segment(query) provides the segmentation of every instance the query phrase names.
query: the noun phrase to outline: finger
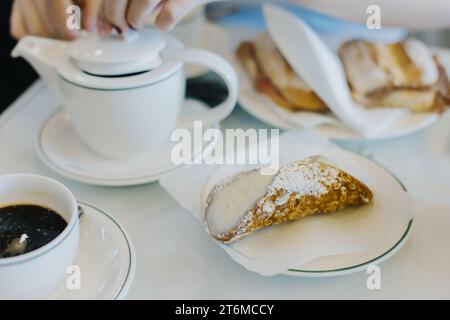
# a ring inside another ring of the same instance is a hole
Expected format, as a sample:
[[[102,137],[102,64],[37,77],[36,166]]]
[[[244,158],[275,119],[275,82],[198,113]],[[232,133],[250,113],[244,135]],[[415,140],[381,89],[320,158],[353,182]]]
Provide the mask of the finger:
[[[163,30],[170,30],[182,17],[188,13],[194,8],[202,3],[206,3],[208,1],[177,0],[168,0],[163,3],[160,12],[157,17],[156,22],[157,27]]]
[[[110,34],[112,32],[113,28],[113,27],[106,17],[105,12],[106,11],[105,6],[105,1],[101,1],[101,4],[99,9],[97,25],[98,32],[101,36],[105,36]]]
[[[203,5],[207,3],[221,1],[221,0],[166,0],[163,5],[159,14],[156,20],[156,24],[160,29],[165,30],[169,30],[174,27],[177,22],[196,7]]]
[[[101,6],[101,0],[81,0],[83,1],[79,1],[81,6],[83,10],[82,21],[82,28],[92,32],[96,32],[98,28],[99,14]]]
[[[15,0],[13,4],[12,11],[10,17],[10,30],[11,34],[14,38],[18,40],[26,35],[26,29],[24,25],[20,10],[19,9],[19,5],[17,0]]]
[[[45,27],[50,34],[51,35],[56,35],[56,27],[53,22],[53,19],[49,19],[48,17],[49,13],[49,4],[48,0],[34,0],[35,8],[37,9],[37,13],[39,16],[40,20],[45,26]]]
[[[160,0],[131,0],[128,10],[127,15],[127,21],[130,26],[135,29],[139,29],[144,27],[147,19],[154,10],[162,1]]]
[[[108,22],[107,21],[100,18],[97,23],[97,29],[98,33],[102,36],[106,36],[110,34],[111,34],[112,30],[113,30],[113,26]]]
[[[45,37],[46,36],[51,36],[51,33],[46,27],[39,15],[38,10],[34,1],[19,0],[18,4],[26,30],[26,34]]]
[[[104,10],[105,15],[107,19],[114,27],[118,28],[120,32],[124,32],[128,31],[129,27],[127,23],[126,16],[127,9],[128,5],[128,0],[105,0]]]
[[[51,0],[46,0],[48,4],[47,10],[53,27],[53,37],[60,39],[70,40],[75,39],[78,35],[78,30],[71,30],[67,25],[67,21],[68,15],[67,10],[69,6],[73,5],[72,1],[68,0],[57,0],[59,1]]]

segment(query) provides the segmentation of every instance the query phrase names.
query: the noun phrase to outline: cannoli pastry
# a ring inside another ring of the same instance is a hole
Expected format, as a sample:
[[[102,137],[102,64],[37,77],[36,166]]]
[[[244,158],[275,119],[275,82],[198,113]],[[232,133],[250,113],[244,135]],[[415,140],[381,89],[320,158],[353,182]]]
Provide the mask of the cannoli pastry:
[[[407,108],[415,112],[440,111],[449,101],[449,84],[446,71],[440,64],[438,60],[423,43],[417,40],[410,39],[405,41],[391,44],[373,43],[361,40],[354,40],[343,44],[339,51],[339,55],[343,63],[346,75],[355,101],[366,107],[390,107]]]
[[[373,195],[371,191],[364,183],[337,167],[326,158],[319,156],[315,156],[300,161],[296,161],[281,167],[275,175],[261,175],[259,168],[239,173],[215,186],[209,195],[204,207],[205,221],[208,231],[213,238],[224,243],[229,243],[251,234],[258,230],[282,223],[299,219],[306,216],[321,213],[332,213],[347,207],[363,205],[371,202]]]
[[[253,40],[241,43],[237,50],[236,55],[242,65],[251,78],[256,89],[270,98],[279,106],[292,110],[324,111],[328,109],[325,104],[304,81],[295,72],[284,58],[278,49],[268,33],[263,33]]]

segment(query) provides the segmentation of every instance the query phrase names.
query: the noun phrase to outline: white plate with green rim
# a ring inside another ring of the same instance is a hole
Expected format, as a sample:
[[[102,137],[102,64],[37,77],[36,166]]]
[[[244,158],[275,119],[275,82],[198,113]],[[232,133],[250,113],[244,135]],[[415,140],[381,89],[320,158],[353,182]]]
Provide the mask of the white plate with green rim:
[[[350,151],[344,150],[330,144],[299,139],[295,138],[288,141],[280,139],[280,159],[282,164],[314,155],[322,155],[329,159],[339,167],[361,180],[372,190],[374,197],[370,205],[346,209],[330,214],[311,216],[288,223],[261,230],[250,236],[226,245],[220,244],[232,259],[249,270],[265,275],[283,274],[301,277],[329,277],[340,276],[365,270],[370,265],[379,263],[393,256],[406,243],[411,231],[413,220],[413,209],[411,199],[402,183],[391,173],[382,166],[372,160]],[[210,174],[203,188],[202,197],[204,201],[214,185],[242,168],[222,166]],[[290,267],[290,265],[301,265],[301,267]]]
[[[395,255],[403,246],[409,238],[413,224],[413,219],[411,219],[406,227],[405,231],[399,240],[392,247],[382,254],[367,261],[355,261],[353,265],[348,263],[339,263],[338,257],[326,257],[322,259],[319,259],[301,267],[289,269],[284,273],[287,275],[301,277],[331,277],[340,276],[366,270],[370,265],[377,265]],[[396,176],[391,173],[392,177],[396,179],[398,183],[405,192],[408,192],[404,185]],[[383,168],[388,171],[384,166]],[[329,266],[335,266],[332,268]]]
[[[125,298],[134,279],[136,264],[136,256],[131,239],[120,224],[108,214],[95,206],[85,202],[77,201],[83,211],[80,221],[80,242],[77,256],[74,265],[78,268],[69,273],[64,281],[48,299],[54,300],[120,300]],[[70,276],[75,276],[80,275],[79,290],[76,281],[71,280]]]
[[[318,260],[297,269],[296,268],[287,270],[284,274],[298,277],[309,277],[313,278],[324,277],[332,277],[341,276],[358,272],[365,270],[372,265],[376,265],[388,259],[397,253],[407,241],[409,237],[413,223],[411,219],[405,231],[405,232],[399,241],[390,249],[378,257],[373,259],[356,265],[348,266],[341,265],[335,269],[327,269],[332,262],[330,261],[333,257]]]

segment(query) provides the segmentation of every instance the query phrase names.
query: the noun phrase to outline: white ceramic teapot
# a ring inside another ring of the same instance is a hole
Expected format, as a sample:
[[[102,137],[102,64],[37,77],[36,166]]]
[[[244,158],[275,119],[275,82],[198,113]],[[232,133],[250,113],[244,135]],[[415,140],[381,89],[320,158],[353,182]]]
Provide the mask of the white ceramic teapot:
[[[176,128],[185,97],[185,79],[183,63],[199,64],[215,72],[223,78],[228,89],[228,98],[221,104],[211,109],[200,118],[205,126],[221,121],[229,115],[236,104],[238,92],[238,81],[234,69],[222,58],[212,53],[197,49],[184,48],[180,42],[171,36],[154,29],[146,29],[139,32],[103,37],[93,34],[84,34],[77,40],[68,42],[30,36],[23,38],[12,52],[13,57],[22,56],[34,67],[66,109],[79,136],[93,149],[104,155],[119,159],[141,157],[157,152],[160,147],[169,140],[171,132]]]

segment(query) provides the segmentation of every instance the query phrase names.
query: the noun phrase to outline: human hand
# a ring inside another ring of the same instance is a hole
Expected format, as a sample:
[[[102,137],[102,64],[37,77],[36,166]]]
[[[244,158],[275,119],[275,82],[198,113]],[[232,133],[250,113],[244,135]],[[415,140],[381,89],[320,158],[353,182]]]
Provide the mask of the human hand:
[[[104,0],[103,7],[104,15],[111,26],[117,29],[121,32],[125,32],[131,29],[139,29],[143,27],[151,14],[156,14],[156,26],[163,30],[169,30],[182,18],[196,7],[211,2],[220,0]]]
[[[69,6],[74,4],[79,6],[82,10],[82,28],[92,31],[101,31],[105,33],[109,32],[109,26],[98,19],[98,14],[102,0],[14,0],[10,21],[10,30],[13,37],[19,39],[26,35],[31,35],[70,40],[76,38],[78,34],[77,30],[71,30],[66,25],[68,15],[66,11]]]

